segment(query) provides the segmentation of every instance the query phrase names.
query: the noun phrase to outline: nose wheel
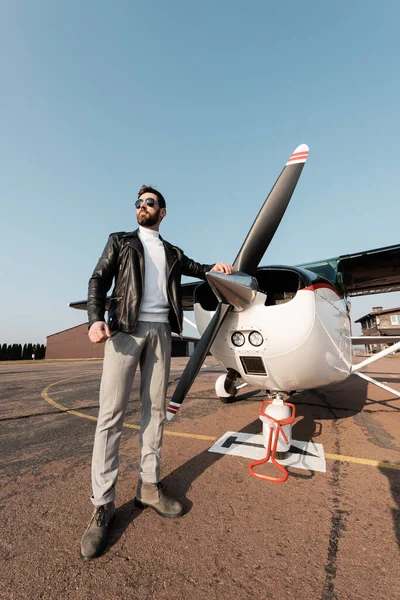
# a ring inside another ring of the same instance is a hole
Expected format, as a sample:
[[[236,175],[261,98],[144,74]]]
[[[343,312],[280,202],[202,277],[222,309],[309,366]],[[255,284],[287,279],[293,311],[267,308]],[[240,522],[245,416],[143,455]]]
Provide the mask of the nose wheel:
[[[228,403],[233,402],[236,395],[238,389],[236,385],[236,382],[239,376],[239,374],[234,369],[229,369],[227,373],[218,377],[215,384],[215,388],[216,394],[220,399],[224,403]]]

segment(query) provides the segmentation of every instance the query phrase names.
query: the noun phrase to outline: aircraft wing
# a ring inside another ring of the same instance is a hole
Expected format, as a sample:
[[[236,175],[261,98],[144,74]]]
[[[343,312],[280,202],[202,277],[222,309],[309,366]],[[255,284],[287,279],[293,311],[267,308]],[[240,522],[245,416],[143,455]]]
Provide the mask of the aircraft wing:
[[[352,254],[344,255],[335,258],[299,266],[317,273],[325,277],[342,290],[346,296],[357,296],[387,292],[400,291],[400,244],[387,247],[369,250]]]
[[[200,281],[191,282],[182,284],[180,290],[183,309],[185,311],[193,311],[193,296],[195,288],[199,285]],[[76,309],[81,310],[87,311],[87,300],[82,300],[69,303],[69,307]],[[106,302],[106,311],[109,309],[111,297],[107,297]]]
[[[364,336],[355,336],[351,338],[352,345],[359,345],[380,344],[391,344],[395,343],[400,342],[400,336]]]
[[[87,300],[84,300],[80,301],[70,302],[68,306],[75,309],[79,310],[83,310],[87,311]],[[110,301],[110,297],[107,297],[106,304],[106,310],[108,310]]]
[[[345,296],[357,296],[387,292],[400,291],[400,244],[341,256],[311,263],[303,264],[297,266],[314,272],[324,277],[334,285],[343,291]],[[201,282],[196,281],[181,284],[181,298],[184,311],[192,311],[194,290]],[[87,310],[87,300],[69,303],[70,307],[81,310]],[[106,302],[106,311],[109,307],[110,296]]]

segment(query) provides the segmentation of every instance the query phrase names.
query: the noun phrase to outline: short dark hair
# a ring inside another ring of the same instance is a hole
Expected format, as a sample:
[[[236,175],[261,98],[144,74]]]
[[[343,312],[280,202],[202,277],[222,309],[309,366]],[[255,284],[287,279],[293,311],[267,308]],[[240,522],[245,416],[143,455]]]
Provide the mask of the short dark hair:
[[[160,208],[166,208],[166,202],[163,196],[158,190],[151,186],[146,185],[142,185],[138,193],[138,200],[142,194],[147,193],[153,193],[157,197],[159,204]]]

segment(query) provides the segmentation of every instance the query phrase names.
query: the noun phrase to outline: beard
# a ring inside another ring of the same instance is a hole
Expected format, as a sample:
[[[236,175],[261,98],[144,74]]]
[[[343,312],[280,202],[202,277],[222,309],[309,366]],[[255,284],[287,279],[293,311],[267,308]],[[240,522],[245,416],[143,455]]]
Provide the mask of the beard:
[[[152,226],[158,223],[159,221],[159,215],[160,209],[157,210],[154,215],[149,215],[151,214],[147,212],[142,209],[140,209],[139,213],[137,216],[137,220],[140,225],[144,227],[147,227]]]

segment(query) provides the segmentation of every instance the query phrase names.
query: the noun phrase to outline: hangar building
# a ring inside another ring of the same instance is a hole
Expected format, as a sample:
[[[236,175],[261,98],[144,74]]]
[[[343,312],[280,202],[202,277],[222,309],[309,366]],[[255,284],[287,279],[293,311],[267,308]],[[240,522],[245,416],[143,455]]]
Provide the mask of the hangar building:
[[[45,358],[50,359],[97,358],[103,358],[104,354],[104,344],[95,344],[91,343],[88,337],[88,324],[84,323],[79,325],[48,336],[47,337],[46,353]],[[186,336],[182,339],[175,334],[172,334],[172,356],[191,356],[198,341],[197,338]]]

